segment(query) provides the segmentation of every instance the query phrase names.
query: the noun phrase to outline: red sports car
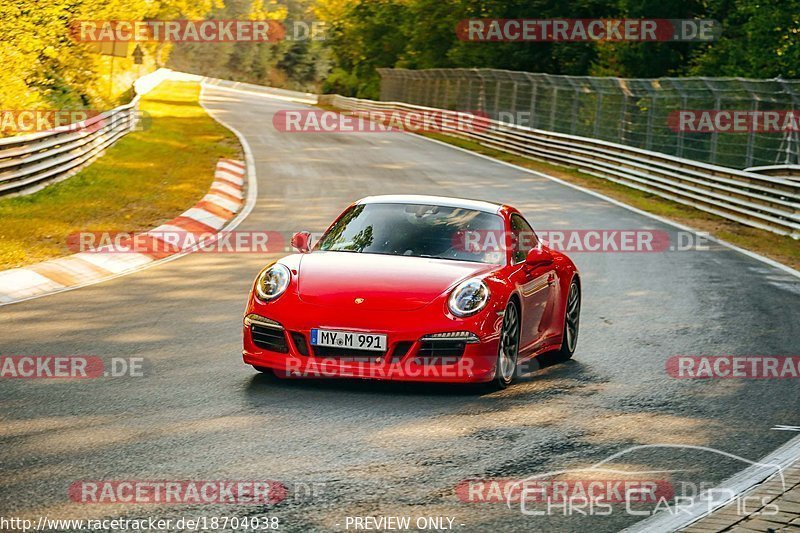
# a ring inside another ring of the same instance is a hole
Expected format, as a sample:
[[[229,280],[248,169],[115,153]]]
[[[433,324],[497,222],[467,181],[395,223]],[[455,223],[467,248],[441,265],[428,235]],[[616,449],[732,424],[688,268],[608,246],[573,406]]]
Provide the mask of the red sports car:
[[[300,252],[271,263],[256,277],[244,317],[244,361],[259,370],[285,377],[322,376],[441,382],[491,382],[499,388],[509,386],[522,364],[546,352],[557,351],[558,358],[569,359],[576,349],[581,301],[581,281],[576,267],[568,257],[543,245],[521,213],[509,205],[432,196],[397,195],[367,197],[349,206],[310,249],[310,233],[295,233],[291,244]]]

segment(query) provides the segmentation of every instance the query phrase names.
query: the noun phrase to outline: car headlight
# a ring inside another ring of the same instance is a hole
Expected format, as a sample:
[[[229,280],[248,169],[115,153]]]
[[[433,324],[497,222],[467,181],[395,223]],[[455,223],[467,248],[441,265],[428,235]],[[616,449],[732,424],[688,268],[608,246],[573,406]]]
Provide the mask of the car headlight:
[[[448,300],[448,306],[450,310],[455,316],[462,317],[468,316],[476,313],[482,309],[488,301],[490,296],[489,290],[485,283],[479,279],[470,279],[459,284],[451,293]]]
[[[258,276],[255,287],[258,297],[263,300],[271,300],[276,298],[284,292],[288,286],[291,276],[290,270],[285,266],[278,262],[262,271]]]

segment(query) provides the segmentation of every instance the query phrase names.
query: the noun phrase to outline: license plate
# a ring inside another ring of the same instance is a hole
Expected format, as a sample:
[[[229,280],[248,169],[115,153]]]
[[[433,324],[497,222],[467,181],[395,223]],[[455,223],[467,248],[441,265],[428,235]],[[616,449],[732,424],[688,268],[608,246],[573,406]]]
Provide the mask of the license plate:
[[[345,348],[376,351],[385,351],[387,344],[387,336],[380,334],[370,334],[361,332],[339,331],[320,329],[311,329],[311,345],[326,347]]]

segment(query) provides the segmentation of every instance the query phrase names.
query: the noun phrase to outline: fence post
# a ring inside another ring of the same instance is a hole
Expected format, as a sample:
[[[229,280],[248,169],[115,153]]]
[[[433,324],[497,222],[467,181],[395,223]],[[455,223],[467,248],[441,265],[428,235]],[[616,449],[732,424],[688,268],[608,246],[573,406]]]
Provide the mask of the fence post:
[[[656,93],[653,93],[651,97],[650,107],[648,111],[647,123],[646,132],[645,149],[650,150],[652,147],[653,125],[654,119],[654,115],[656,104],[657,98]]]
[[[751,127],[748,133],[748,139],[746,149],[746,160],[745,169],[753,166],[754,155],[755,135],[755,128]],[[758,112],[759,106],[759,102],[758,98],[754,97],[753,100],[753,104],[751,108],[754,116]]]
[[[786,151],[785,164],[796,164],[800,165],[800,134],[796,131],[788,131],[785,139],[786,147]],[[794,91],[791,85],[781,78],[775,79],[781,86],[784,91],[790,95],[791,101],[791,112],[795,114],[798,108],[798,95]],[[776,155],[776,163],[780,157],[780,153]],[[791,160],[794,154],[794,161]]]
[[[480,85],[478,99],[478,111],[483,112],[487,112],[486,102],[485,85],[484,78],[481,72],[476,70],[476,72],[480,81]]]
[[[579,85],[571,81],[570,82],[573,86],[574,91],[572,109],[571,123],[570,130],[571,134],[575,135],[578,121],[578,105],[580,94]]]
[[[710,162],[716,164],[718,157],[718,133],[715,127],[711,134],[710,151],[709,158]],[[721,108],[721,96],[714,86],[711,85],[708,80],[704,79],[702,80],[711,92],[714,98],[714,111],[719,112]]]
[[[493,106],[493,119],[497,119],[499,115],[498,114],[500,95],[502,83],[502,79],[497,79],[495,87],[495,96]]]
[[[530,109],[531,117],[530,127],[535,130],[537,123],[536,108],[537,110],[538,85],[536,79],[533,74],[527,74],[526,76],[531,87]]]
[[[516,103],[518,88],[518,82],[515,80],[513,80],[511,103],[511,109],[512,119],[515,123],[519,123],[516,119]]]
[[[621,107],[620,118],[620,141],[622,144],[626,144],[626,129],[625,118],[627,113],[628,97],[627,92],[623,90],[623,102]]]
[[[596,138],[600,138],[600,126],[602,115],[602,107],[604,96],[604,91],[596,91],[597,96],[596,103],[596,107],[594,121],[593,134]]]
[[[671,81],[674,87],[676,88],[680,95],[681,103],[680,110],[686,110],[688,103],[688,97],[682,86],[676,79],[672,79]],[[677,157],[683,157],[684,149],[684,133],[683,129],[679,128],[677,135],[676,152]]]

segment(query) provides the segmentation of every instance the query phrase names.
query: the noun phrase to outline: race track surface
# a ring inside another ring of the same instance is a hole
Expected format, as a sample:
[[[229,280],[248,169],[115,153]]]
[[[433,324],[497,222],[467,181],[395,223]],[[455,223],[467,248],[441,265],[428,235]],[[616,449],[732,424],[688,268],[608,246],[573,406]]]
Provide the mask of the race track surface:
[[[723,246],[709,243],[709,250],[659,253],[573,253],[583,277],[584,299],[578,351],[573,361],[546,367],[504,391],[489,394],[473,388],[348,381],[281,381],[260,375],[241,362],[241,318],[249,286],[263,264],[281,254],[195,254],[101,284],[0,308],[0,355],[88,355],[145,358],[147,376],[76,380],[3,380],[0,385],[0,514],[52,517],[266,515],[280,516],[282,531],[344,530],[347,516],[450,516],[460,531],[615,531],[640,519],[617,508],[611,516],[524,516],[514,504],[460,502],[454,487],[469,478],[520,478],[553,470],[585,467],[636,444],[700,445],[757,460],[798,434],[770,429],[777,424],[799,425],[800,380],[690,380],[670,378],[664,364],[671,355],[797,355],[800,332],[800,279]],[[677,229],[556,182],[404,133],[294,134],[276,132],[270,117],[278,110],[296,108],[297,104],[229,90],[205,89],[205,106],[245,135],[255,156],[259,200],[238,230],[321,231],[351,201],[370,194],[411,193],[460,196],[514,204],[540,229],[658,229],[674,235]],[[82,505],[69,502],[67,489],[76,479],[276,479],[288,485],[319,483],[317,496],[294,495],[271,509],[255,506]],[[622,470],[683,470],[678,479],[712,485],[748,465],[695,449],[650,448],[631,452],[613,463]]]

